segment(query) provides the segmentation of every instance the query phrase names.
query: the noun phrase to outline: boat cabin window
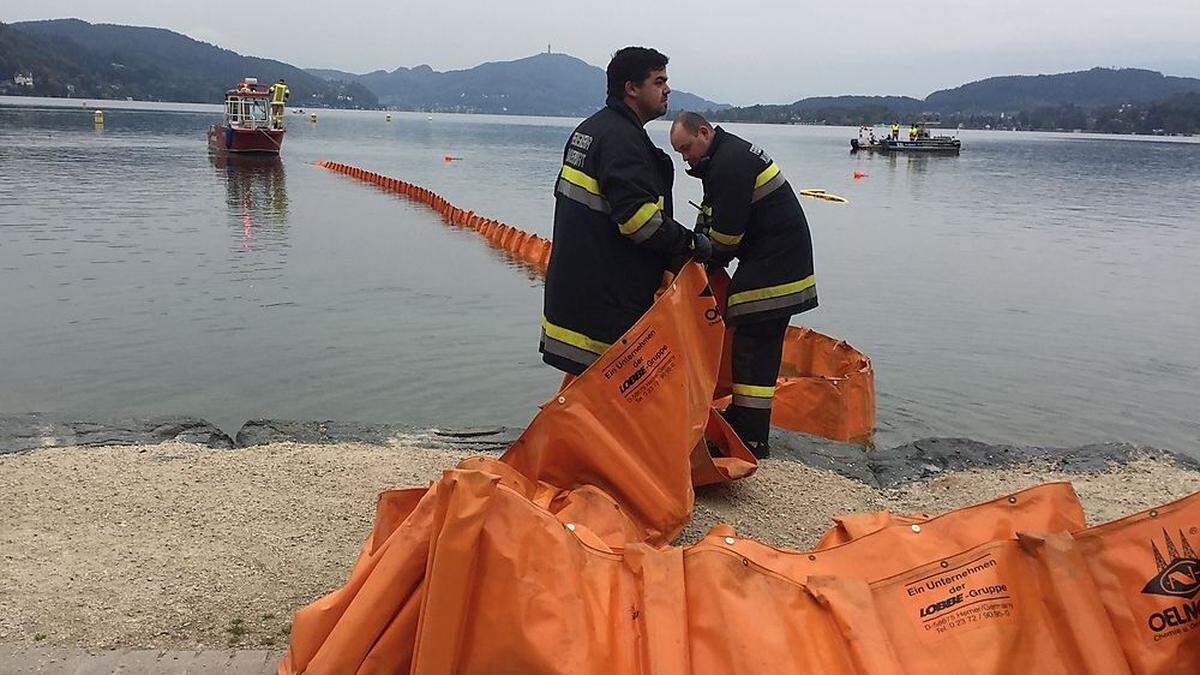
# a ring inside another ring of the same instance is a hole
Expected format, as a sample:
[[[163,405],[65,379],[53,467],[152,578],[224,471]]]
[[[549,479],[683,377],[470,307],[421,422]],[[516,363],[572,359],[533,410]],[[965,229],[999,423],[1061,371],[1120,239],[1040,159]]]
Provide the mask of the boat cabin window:
[[[230,125],[251,127],[267,125],[269,120],[269,104],[267,100],[262,98],[251,98],[231,97],[225,101],[225,112]]]

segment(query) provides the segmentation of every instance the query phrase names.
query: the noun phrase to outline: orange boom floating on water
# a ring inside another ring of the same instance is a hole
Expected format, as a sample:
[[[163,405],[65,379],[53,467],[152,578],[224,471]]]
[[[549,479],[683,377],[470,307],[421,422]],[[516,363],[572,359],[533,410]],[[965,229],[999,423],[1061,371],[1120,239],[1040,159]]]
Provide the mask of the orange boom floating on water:
[[[772,409],[772,423],[779,427],[841,441],[865,442],[871,437],[875,423],[875,399],[873,371],[869,358],[848,344],[807,328],[791,326],[785,340],[783,362]],[[439,213],[446,222],[476,231],[491,244],[514,258],[544,273],[549,262],[551,241],[456,206],[436,193],[411,183],[356,167],[322,160],[317,165],[370,183],[426,205]],[[728,343],[724,355],[728,361]],[[716,289],[721,296],[725,291]]]

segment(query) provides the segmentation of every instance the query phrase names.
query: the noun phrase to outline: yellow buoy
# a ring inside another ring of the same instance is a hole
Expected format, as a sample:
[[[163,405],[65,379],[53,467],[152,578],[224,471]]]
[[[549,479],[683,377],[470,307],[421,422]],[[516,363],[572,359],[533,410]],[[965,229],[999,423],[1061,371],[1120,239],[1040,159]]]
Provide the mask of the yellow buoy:
[[[314,111],[310,116],[310,121],[314,123],[318,122],[317,121],[317,115]]]
[[[95,110],[93,113],[93,120],[95,126],[100,127],[104,126],[104,114],[102,110]]]
[[[849,203],[846,198],[830,193],[823,189],[811,188],[800,190],[798,194],[805,197],[820,199],[837,203]]]
[[[386,120],[387,122],[391,122],[392,120],[392,116],[389,114],[386,115]]]

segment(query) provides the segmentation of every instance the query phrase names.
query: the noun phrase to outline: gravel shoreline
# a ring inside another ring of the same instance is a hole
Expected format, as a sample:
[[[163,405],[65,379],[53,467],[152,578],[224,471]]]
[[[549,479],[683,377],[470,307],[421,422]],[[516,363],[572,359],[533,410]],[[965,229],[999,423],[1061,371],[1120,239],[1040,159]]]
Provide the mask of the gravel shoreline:
[[[384,489],[424,485],[473,451],[432,448],[396,438],[389,444],[342,443],[324,444],[272,443],[238,451],[185,443],[78,448],[52,448],[0,456],[0,644],[102,648],[281,648],[287,644],[293,611],[342,584],[373,521],[375,494]],[[1070,480],[1082,498],[1090,523],[1099,523],[1200,491],[1200,473],[1167,457],[1148,455],[1081,471],[1038,460],[1012,466],[942,471],[930,479],[884,489],[797,461],[767,460],[752,479],[698,490],[695,516],[678,543],[692,542],[719,521],[730,523],[742,534],[779,546],[806,548],[814,544],[836,514],[885,508],[902,512],[947,510],[1047,481]]]

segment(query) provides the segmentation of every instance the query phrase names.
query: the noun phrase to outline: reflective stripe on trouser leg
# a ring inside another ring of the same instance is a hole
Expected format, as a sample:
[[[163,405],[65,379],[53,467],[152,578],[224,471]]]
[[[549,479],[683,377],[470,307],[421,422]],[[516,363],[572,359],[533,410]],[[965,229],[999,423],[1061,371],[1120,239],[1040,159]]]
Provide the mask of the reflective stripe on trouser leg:
[[[768,439],[770,426],[770,409],[782,357],[783,341],[788,324],[788,317],[766,321],[750,323],[738,326],[734,331],[731,357],[733,388],[733,400],[728,417],[731,424],[744,441],[765,443]]]

